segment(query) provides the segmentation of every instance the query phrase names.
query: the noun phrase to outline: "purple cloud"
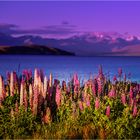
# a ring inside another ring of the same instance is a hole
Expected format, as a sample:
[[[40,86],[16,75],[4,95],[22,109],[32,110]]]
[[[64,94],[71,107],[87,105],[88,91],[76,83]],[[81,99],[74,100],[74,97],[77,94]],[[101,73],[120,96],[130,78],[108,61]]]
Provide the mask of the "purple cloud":
[[[77,26],[69,24],[68,22],[62,22],[62,24],[60,25],[49,25],[41,28],[35,29],[23,29],[19,28],[19,26],[12,24],[0,24],[0,32],[10,35],[31,34],[46,35],[52,35],[56,36],[57,34],[57,36],[70,35],[74,34],[78,32],[76,29]]]

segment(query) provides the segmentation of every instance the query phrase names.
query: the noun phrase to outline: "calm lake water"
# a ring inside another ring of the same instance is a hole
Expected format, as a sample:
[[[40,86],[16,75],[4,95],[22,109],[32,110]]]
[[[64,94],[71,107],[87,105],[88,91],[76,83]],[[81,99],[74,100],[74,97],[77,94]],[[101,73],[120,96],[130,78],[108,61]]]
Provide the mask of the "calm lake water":
[[[42,69],[43,70],[45,74],[49,75],[50,72],[52,72],[54,78],[58,78],[62,80],[68,80],[72,74],[77,73],[81,79],[88,79],[91,75],[95,76],[98,72],[98,66],[101,64],[103,66],[103,70],[105,74],[109,74],[111,79],[116,74],[117,76],[118,72],[118,68],[122,67],[124,73],[128,74],[130,72],[132,76],[131,75],[133,81],[137,81],[140,82],[140,57],[84,57],[64,56],[46,56],[26,55],[0,55],[0,74],[4,76],[6,76],[6,72],[9,71],[18,71],[19,63],[20,65],[20,73],[25,69],[29,69],[33,70],[36,68]]]

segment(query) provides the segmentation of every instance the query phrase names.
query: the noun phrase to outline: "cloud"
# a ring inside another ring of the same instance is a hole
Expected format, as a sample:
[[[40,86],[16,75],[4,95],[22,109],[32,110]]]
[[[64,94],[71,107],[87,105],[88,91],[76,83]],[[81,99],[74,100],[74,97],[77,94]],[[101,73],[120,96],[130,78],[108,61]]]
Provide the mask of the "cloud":
[[[59,25],[50,25],[36,29],[22,29],[18,26],[13,24],[0,24],[0,32],[10,35],[14,35],[27,34],[31,34],[46,35],[59,36],[59,35],[61,36],[74,34],[78,32],[76,29],[77,26],[69,24],[68,22],[64,21],[65,22],[61,22],[63,23]]]
[[[18,29],[18,26],[14,24],[7,24],[1,23],[0,26],[0,32],[4,33],[5,34],[10,34],[10,36],[13,32],[13,31]]]

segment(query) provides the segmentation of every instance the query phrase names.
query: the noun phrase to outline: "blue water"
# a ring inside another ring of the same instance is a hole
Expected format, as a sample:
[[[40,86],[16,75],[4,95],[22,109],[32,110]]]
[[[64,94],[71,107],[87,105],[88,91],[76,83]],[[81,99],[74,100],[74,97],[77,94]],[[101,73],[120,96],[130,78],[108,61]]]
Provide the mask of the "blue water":
[[[58,78],[62,80],[68,80],[72,74],[77,73],[81,79],[87,79],[91,76],[89,75],[95,76],[98,72],[98,66],[101,64],[103,66],[103,70],[105,74],[109,73],[111,79],[116,74],[118,74],[118,68],[122,67],[123,73],[129,74],[127,73],[131,72],[132,77],[131,75],[133,81],[137,81],[140,82],[140,57],[84,57],[64,56],[46,56],[26,55],[0,55],[0,74],[4,76],[6,76],[6,72],[9,71],[18,71],[18,67],[20,63],[20,73],[25,69],[29,69],[34,70],[35,68],[39,68],[43,70],[46,75],[49,75],[50,71],[52,73],[54,78]]]

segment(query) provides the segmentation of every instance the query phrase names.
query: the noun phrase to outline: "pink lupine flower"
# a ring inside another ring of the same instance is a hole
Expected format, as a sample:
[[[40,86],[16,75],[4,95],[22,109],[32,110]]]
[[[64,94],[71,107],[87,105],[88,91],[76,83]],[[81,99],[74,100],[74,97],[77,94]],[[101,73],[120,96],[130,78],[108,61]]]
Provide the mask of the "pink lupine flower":
[[[98,109],[100,106],[100,102],[98,98],[96,98],[95,103],[95,109]]]
[[[55,101],[58,107],[60,106],[61,102],[61,90],[58,84],[56,87],[56,92]]]
[[[47,124],[50,124],[52,122],[51,111],[49,107],[48,108],[47,106],[46,111],[43,117],[43,122]]]
[[[87,108],[88,107],[90,107],[90,96],[88,94],[86,101]]]
[[[49,87],[52,87],[52,79],[53,81],[52,73],[50,73],[49,80]]]
[[[109,93],[109,97],[115,97],[115,91],[113,87]]]
[[[0,77],[0,107],[4,98],[3,89],[3,80],[1,74]]]
[[[14,74],[15,73],[11,72],[10,77],[10,95],[13,96],[14,94]]]
[[[92,89],[93,95],[95,98],[96,94],[96,87],[95,83],[96,85],[95,81],[93,82],[92,83]]]
[[[132,106],[133,106],[134,100],[131,98],[129,98],[129,105]]]
[[[124,106],[126,103],[126,98],[125,94],[122,94],[121,96],[121,100]]]
[[[100,95],[102,91],[102,83],[100,78],[99,77],[97,81],[98,85],[98,95]]]
[[[117,79],[116,75],[114,75],[113,80],[113,81],[117,81]]]
[[[6,74],[7,81],[10,81],[10,73],[8,71]]]
[[[18,102],[16,100],[15,107],[15,111],[17,114],[19,110],[18,106]]]
[[[106,116],[109,117],[110,117],[110,106],[107,106],[106,111]]]
[[[43,98],[46,99],[47,90],[48,80],[46,75],[44,78],[44,89],[43,94]]]
[[[80,101],[78,102],[79,106],[79,108],[82,112],[84,109],[82,101]]]
[[[0,77],[0,98],[2,101],[4,97],[3,96],[3,80],[1,74]]]
[[[38,84],[38,80],[39,74],[38,69],[35,69],[34,74],[34,86],[37,86]]]
[[[24,102],[23,98],[24,100],[24,84],[25,83],[21,82],[20,91],[20,106],[24,105],[23,104],[23,100]]]
[[[131,98],[133,98],[133,90],[131,86],[130,88],[130,93],[129,91],[130,97]]]
[[[38,92],[38,88],[37,87],[34,87],[33,91],[34,90],[33,103],[33,115],[37,115],[38,101],[38,97],[39,93]]]
[[[73,79],[74,85],[79,85],[78,75],[76,74],[74,74]]]
[[[33,91],[31,83],[29,86],[29,101],[30,107],[32,110],[33,104]]]
[[[103,74],[102,65],[99,65],[99,71],[98,69],[99,75],[102,75]]]
[[[24,106],[26,111],[27,111],[28,105],[27,96],[27,92],[25,88],[24,92],[23,97]]]
[[[137,107],[138,106],[134,105],[133,110],[133,117],[137,116]]]

